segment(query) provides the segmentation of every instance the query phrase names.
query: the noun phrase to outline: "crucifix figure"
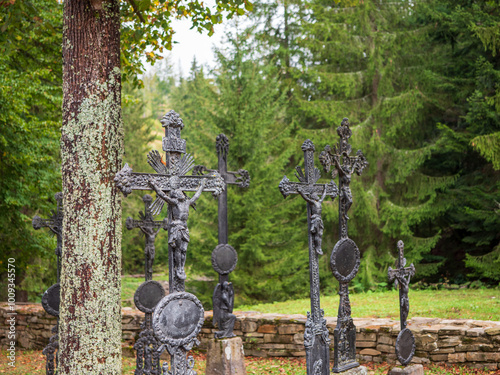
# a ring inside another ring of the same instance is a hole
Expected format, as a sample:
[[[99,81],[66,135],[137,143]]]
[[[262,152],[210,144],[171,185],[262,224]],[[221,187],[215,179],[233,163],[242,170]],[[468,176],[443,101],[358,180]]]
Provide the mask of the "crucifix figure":
[[[142,197],[145,206],[144,213],[139,211],[140,220],[135,220],[131,217],[128,217],[126,221],[126,229],[131,230],[138,227],[144,234],[145,236],[145,246],[144,250],[145,256],[145,281],[152,280],[154,257],[155,259],[155,239],[161,228],[166,228],[166,221],[155,221],[151,209],[152,197],[147,194]]]
[[[227,157],[229,150],[229,139],[222,133],[216,137],[216,148],[218,156],[218,170],[207,169],[205,166],[199,165],[195,166],[193,173],[197,175],[202,175],[208,173],[218,172],[224,180],[226,188],[218,197],[218,245],[214,250],[212,254],[212,263],[214,268],[219,274],[219,282],[214,289],[213,300],[213,309],[214,313],[213,320],[214,326],[220,330],[215,333],[215,338],[225,338],[234,337],[233,329],[235,320],[233,313],[234,298],[231,298],[226,301],[221,294],[225,290],[234,296],[233,286],[229,281],[229,274],[233,271],[236,266],[237,260],[237,254],[234,248],[228,244],[228,218],[227,185],[236,185],[242,188],[248,188],[250,181],[250,176],[247,170],[239,169],[237,172],[227,171]]]
[[[406,263],[406,258],[404,258],[404,243],[400,240],[397,245],[399,252],[399,256],[396,263],[396,270],[389,267],[388,272],[389,281],[394,281],[396,287],[399,286],[400,314],[400,332],[397,339],[395,348],[398,359],[402,365],[407,365],[412,359],[415,349],[415,340],[412,333],[407,327],[407,319],[409,312],[409,299],[408,295],[409,289],[410,278],[415,275],[415,268],[413,262],[409,267],[405,267]]]
[[[278,187],[285,198],[291,194],[300,194],[307,203],[307,208],[309,248],[311,312],[307,314],[306,328],[304,335],[304,343],[306,350],[307,375],[329,375],[329,346],[330,340],[323,309],[320,308],[319,262],[318,257],[322,254],[321,245],[323,230],[323,222],[321,217],[323,200],[328,196],[335,198],[338,193],[337,185],[332,181],[327,184],[316,184],[321,176],[320,170],[314,167],[314,145],[311,140],[306,140],[301,147],[304,152],[304,173],[300,167],[296,167],[296,176],[300,182],[291,182],[285,175]]]
[[[349,299],[348,284],[355,276],[358,271],[360,262],[360,253],[358,247],[348,236],[348,211],[353,203],[350,184],[353,171],[360,175],[368,163],[362,152],[358,150],[356,156],[350,156],[352,149],[348,141],[352,134],[347,117],[344,118],[337,132],[340,137],[339,143],[335,147],[326,146],[324,151],[320,155],[320,162],[328,173],[333,165],[332,179],[339,175],[339,225],[340,239],[336,244],[331,254],[330,265],[333,273],[339,282],[339,293],[340,297],[337,324],[334,333],[334,366],[332,371],[336,373],[360,366],[356,359],[356,330],[351,315],[351,308]]]
[[[182,119],[174,111],[170,111],[161,120],[162,125],[165,129],[165,136],[162,141],[163,149],[166,153],[164,162],[158,151],[151,151],[148,155],[148,163],[157,173],[136,173],[126,164],[116,175],[114,180],[121,191],[126,196],[134,190],[149,190],[154,189],[158,194],[157,199],[151,204],[151,211],[153,215],[159,214],[165,203],[168,203],[167,217],[168,223],[169,251],[169,291],[171,296],[185,291],[185,278],[184,264],[189,238],[187,223],[189,208],[200,195],[202,191],[210,191],[216,198],[224,189],[224,179],[216,172],[203,176],[186,175],[194,166],[193,158],[186,154],[186,141],[181,138],[181,131],[184,126]],[[171,368],[171,375],[185,375],[189,364],[194,361],[191,356],[187,359],[186,355],[197,338],[189,336],[189,342],[185,342],[181,345],[174,344],[166,346],[171,356],[171,362],[177,364]],[[184,192],[197,192],[193,198],[189,198]],[[147,288],[154,288],[154,284],[150,283]],[[165,333],[158,333],[155,329],[155,334],[165,335]]]
[[[61,192],[55,193],[55,199],[57,203],[57,207],[56,211],[52,211],[52,215],[50,219],[43,219],[36,215],[32,221],[33,228],[37,230],[45,227],[49,228],[56,237],[57,241],[55,252],[57,263],[57,283],[51,286],[44,294],[42,300],[42,305],[47,312],[51,315],[56,316],[57,320],[56,324],[52,329],[53,336],[49,339],[49,344],[44,348],[42,353],[46,356],[46,375],[54,375],[58,364],[58,356],[55,352],[59,348],[58,339],[59,311],[60,289],[60,260],[62,253],[62,233],[63,211],[63,196]]]
[[[126,228],[130,230],[138,228],[145,234],[145,246],[144,250],[145,260],[145,281],[147,282],[140,285],[134,299],[138,308],[145,313],[145,319],[141,326],[141,331],[138,339],[134,345],[136,352],[136,368],[134,374],[137,375],[149,374],[154,375],[160,375],[161,371],[160,362],[160,354],[158,350],[161,345],[154,335],[152,327],[152,312],[144,306],[146,303],[142,302],[143,296],[147,299],[152,299],[156,291],[156,300],[160,297],[164,297],[164,290],[160,284],[152,281],[153,273],[153,266],[155,255],[155,239],[161,228],[166,228],[166,220],[160,221],[155,221],[151,209],[152,197],[147,194],[142,197],[145,207],[143,212],[139,211],[140,220],[135,220],[129,216],[126,221]],[[147,297],[143,295],[147,293]]]
[[[186,275],[184,269],[188,244],[190,239],[187,223],[190,207],[193,206],[200,196],[206,183],[205,179],[202,180],[198,189],[193,197],[189,199],[180,188],[180,180],[176,179],[171,184],[172,189],[169,194],[164,194],[151,178],[150,185],[156,192],[158,197],[167,202],[171,211],[171,218],[168,244],[173,249],[174,271],[179,280],[186,280]]]

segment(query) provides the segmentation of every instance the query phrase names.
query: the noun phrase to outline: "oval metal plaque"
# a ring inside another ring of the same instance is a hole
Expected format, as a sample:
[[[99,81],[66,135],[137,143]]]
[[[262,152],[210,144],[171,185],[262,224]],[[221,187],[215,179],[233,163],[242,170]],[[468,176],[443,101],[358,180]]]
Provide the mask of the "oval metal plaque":
[[[149,280],[142,283],[137,289],[134,295],[134,302],[137,308],[141,311],[145,313],[153,313],[155,308],[157,305],[165,295],[165,290],[159,282],[153,280]]]
[[[360,263],[360,253],[356,244],[350,238],[344,238],[337,242],[332,252],[330,262],[331,269],[335,277],[341,282],[348,282],[353,279],[358,271]]]
[[[410,362],[414,355],[415,349],[415,339],[412,332],[407,328],[406,328],[399,332],[396,342],[395,348],[398,359],[402,365],[406,365]]]
[[[59,316],[60,294],[60,284],[56,283],[47,289],[42,298],[42,305],[45,311],[49,314],[55,316]]]
[[[231,273],[235,269],[237,262],[238,258],[236,250],[232,246],[228,244],[220,244],[215,247],[212,253],[212,264],[215,271],[223,275]]]
[[[185,292],[176,292],[164,297],[157,305],[153,315],[153,327],[155,334],[163,343],[175,346],[180,346],[185,345],[194,340],[200,331],[204,321],[204,310],[199,300],[192,294]]]

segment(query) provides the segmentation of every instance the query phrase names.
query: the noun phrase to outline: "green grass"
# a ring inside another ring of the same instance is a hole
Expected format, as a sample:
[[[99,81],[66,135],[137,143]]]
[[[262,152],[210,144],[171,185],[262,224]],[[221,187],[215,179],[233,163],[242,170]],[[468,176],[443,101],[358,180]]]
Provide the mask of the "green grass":
[[[410,290],[409,296],[410,300],[410,317],[428,317],[452,319],[500,320],[500,289],[461,289],[459,290]],[[352,307],[352,316],[360,318],[399,318],[398,290],[381,292],[374,292],[351,294],[350,299]],[[266,304],[236,306],[236,310],[245,311],[256,311],[264,313],[297,314],[304,314],[311,309],[309,299],[295,300]],[[322,296],[321,304],[326,316],[337,316],[339,297],[335,296]]]
[[[245,357],[245,362],[247,374],[252,375],[276,374],[277,375],[306,375],[306,367],[305,358],[291,358],[275,357],[269,358]],[[16,364],[14,368],[10,367],[5,360],[7,353],[6,351],[0,351],[0,374],[6,373],[14,375],[41,375],[45,374],[45,357],[41,351],[18,351],[16,354]],[[484,370],[473,370],[463,366],[445,366],[431,365],[425,367],[425,374],[460,375],[470,375],[491,374],[491,372]],[[367,363],[362,365],[367,366],[369,375],[385,375],[392,366],[385,363]],[[192,353],[195,358],[195,370],[200,375],[205,373],[206,358],[205,354],[194,351]],[[123,358],[122,374],[127,375],[133,375],[135,368],[135,358]]]

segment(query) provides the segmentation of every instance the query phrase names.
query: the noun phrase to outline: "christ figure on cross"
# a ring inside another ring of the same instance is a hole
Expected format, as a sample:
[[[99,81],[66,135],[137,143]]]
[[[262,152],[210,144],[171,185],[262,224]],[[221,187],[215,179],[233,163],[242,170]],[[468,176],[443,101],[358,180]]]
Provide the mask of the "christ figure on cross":
[[[327,185],[325,185],[321,199],[318,195],[314,190],[308,195],[303,187],[299,187],[297,190],[298,192],[306,202],[310,203],[311,211],[311,223],[310,230],[312,237],[314,249],[318,255],[324,255],[321,247],[322,243],[322,239],[324,228],[322,217],[322,204],[327,194]]]
[[[154,182],[150,177],[149,182],[150,187],[154,189],[159,197],[168,203],[171,208],[172,216],[172,220],[170,224],[171,230],[168,242],[174,251],[174,267],[176,276],[182,280],[186,280],[186,275],[184,269],[188,244],[190,240],[189,232],[187,224],[189,213],[189,208],[197,201],[201,194],[206,183],[206,179],[202,180],[200,185],[194,196],[190,198],[184,193],[180,187],[180,180],[178,176],[173,176],[170,181],[172,189],[168,195],[163,192]]]

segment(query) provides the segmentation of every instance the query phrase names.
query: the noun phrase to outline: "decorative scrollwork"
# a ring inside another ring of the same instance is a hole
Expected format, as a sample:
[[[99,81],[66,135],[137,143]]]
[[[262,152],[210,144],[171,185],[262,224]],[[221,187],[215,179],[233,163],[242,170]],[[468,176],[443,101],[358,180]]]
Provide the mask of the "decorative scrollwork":
[[[216,147],[217,153],[222,155],[225,160],[227,158],[227,154],[229,150],[229,142],[228,137],[221,133],[216,138]]]

